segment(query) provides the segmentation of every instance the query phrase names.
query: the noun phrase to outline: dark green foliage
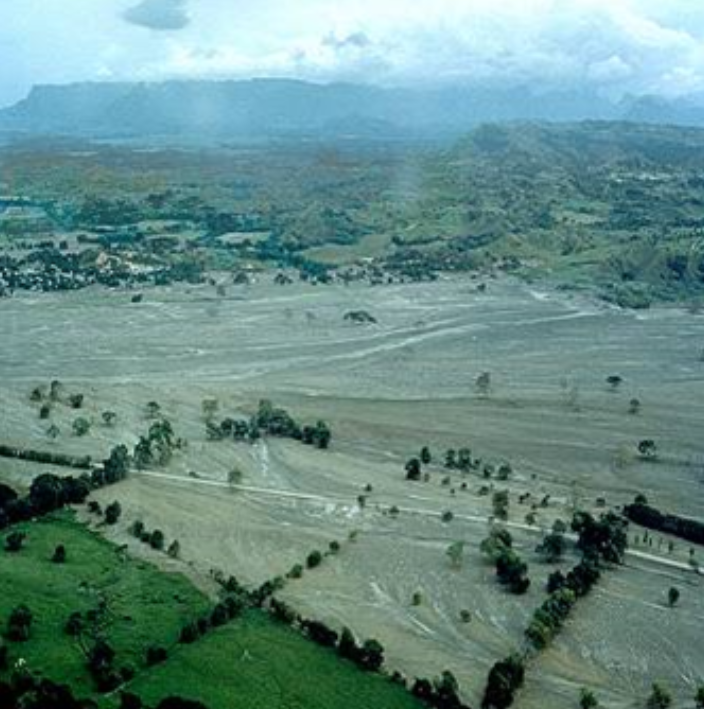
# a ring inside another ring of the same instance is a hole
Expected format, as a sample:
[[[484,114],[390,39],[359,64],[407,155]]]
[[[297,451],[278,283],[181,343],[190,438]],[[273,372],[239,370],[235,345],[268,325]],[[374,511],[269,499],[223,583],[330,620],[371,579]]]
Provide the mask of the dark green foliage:
[[[60,544],[55,548],[52,558],[52,562],[60,564],[65,563],[66,559],[66,549],[64,545]]]
[[[314,642],[326,647],[336,647],[338,640],[338,634],[320,621],[312,620],[304,620],[301,624],[302,628],[308,637]]]
[[[674,535],[691,542],[704,545],[704,523],[696,520],[661,512],[654,507],[648,505],[647,499],[642,495],[637,497],[634,503],[624,507],[624,514],[627,518],[635,523],[650,529]]]
[[[321,551],[315,550],[310,553],[306,559],[306,565],[308,569],[313,569],[320,565],[322,561],[323,557]]]
[[[168,659],[168,654],[165,648],[158,646],[151,646],[147,648],[146,657],[146,666],[151,667],[164,662]]]
[[[542,542],[535,550],[544,557],[547,562],[552,563],[559,562],[564,553],[566,546],[564,535],[553,531],[545,536]]]
[[[586,557],[594,557],[612,563],[621,563],[627,546],[627,522],[621,517],[613,512],[609,512],[603,515],[597,520],[587,512],[577,512],[574,516],[571,529],[579,535],[577,546]]]
[[[527,576],[528,566],[512,549],[506,549],[500,553],[496,559],[496,576],[500,584],[504,585],[513,593],[518,594],[522,594],[526,592],[530,585],[530,581]]]
[[[668,690],[657,682],[652,685],[651,693],[647,701],[647,705],[648,709],[667,709],[672,703],[672,697]]]
[[[33,619],[33,615],[31,611],[26,605],[22,604],[13,609],[9,617],[7,624],[7,638],[14,641],[25,641],[29,639]]]
[[[122,509],[120,504],[117,500],[108,505],[105,509],[105,520],[106,524],[111,525],[116,524],[119,520],[122,513]]]
[[[525,670],[523,658],[515,654],[494,664],[489,673],[482,704],[482,709],[505,709],[512,704],[517,690],[524,684]]]
[[[24,532],[14,531],[9,534],[5,539],[5,550],[9,552],[16,552],[20,551],[23,545],[26,535]]]
[[[412,458],[405,464],[406,478],[408,480],[415,481],[419,481],[421,478],[421,464],[419,458]]]
[[[421,449],[419,457],[422,464],[426,466],[432,462],[432,455],[429,448],[425,446]]]
[[[152,548],[159,551],[163,550],[165,542],[164,533],[160,530],[156,529],[152,531],[149,539],[149,543]]]

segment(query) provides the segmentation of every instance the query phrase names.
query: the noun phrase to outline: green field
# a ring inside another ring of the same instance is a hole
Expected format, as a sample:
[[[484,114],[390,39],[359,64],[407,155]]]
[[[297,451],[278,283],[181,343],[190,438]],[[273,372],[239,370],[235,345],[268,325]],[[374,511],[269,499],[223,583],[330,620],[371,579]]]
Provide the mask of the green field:
[[[165,665],[157,667],[140,676],[130,688],[151,705],[168,696],[176,693],[187,698],[199,698],[211,709],[350,709],[381,707],[385,709],[411,709],[420,705],[409,694],[383,677],[365,674],[347,661],[338,659],[332,651],[316,646],[285,626],[278,625],[259,612],[252,612],[244,617],[209,634],[197,644],[178,648]]]
[[[409,694],[383,677],[367,674],[256,610],[188,646],[175,644],[181,624],[196,617],[209,606],[208,599],[180,575],[161,572],[155,566],[127,558],[119,549],[75,521],[70,514],[64,514],[12,528],[27,533],[25,546],[19,553],[0,552],[0,618],[5,619],[20,602],[30,607],[34,617],[30,639],[24,642],[8,642],[10,660],[6,676],[19,658],[23,658],[32,674],[70,685],[78,696],[97,696],[79,643],[63,630],[71,612],[95,609],[101,597],[108,601],[109,612],[102,633],[117,653],[116,667],[132,666],[138,677],[123,688],[142,696],[149,706],[168,696],[178,695],[202,701],[211,709],[252,708],[256,707],[321,709],[377,707],[405,709],[419,706]],[[169,649],[169,661],[150,669],[145,666],[146,647],[157,644]],[[65,565],[50,561],[57,543],[65,544],[68,556]],[[104,707],[118,706],[117,694],[103,699]]]
[[[103,633],[115,651],[117,668],[129,665],[138,670],[143,666],[146,649],[152,642],[168,646],[175,642],[182,623],[208,607],[208,599],[180,575],[162,573],[150,564],[128,560],[114,546],[76,522],[68,514],[15,527],[27,534],[23,550],[18,553],[0,552],[0,618],[4,621],[14,607],[22,603],[29,607],[34,617],[30,640],[20,643],[8,643],[11,662],[20,657],[26,660],[29,669],[55,681],[70,684],[79,695],[93,692],[93,684],[86,667],[86,660],[77,640],[68,635],[64,629],[70,614],[75,611],[84,612],[96,608],[101,599],[107,600],[108,611]],[[68,552],[66,564],[52,563],[51,558],[57,544],[63,544]]]

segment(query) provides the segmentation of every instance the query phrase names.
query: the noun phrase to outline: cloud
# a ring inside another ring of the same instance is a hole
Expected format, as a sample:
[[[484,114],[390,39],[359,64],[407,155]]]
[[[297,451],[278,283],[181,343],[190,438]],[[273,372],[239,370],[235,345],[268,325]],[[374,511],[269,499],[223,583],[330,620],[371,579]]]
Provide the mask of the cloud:
[[[340,38],[333,33],[330,33],[323,38],[322,44],[337,50],[343,50],[349,48],[355,48],[362,49],[372,44],[371,40],[365,32],[357,31]]]
[[[182,30],[190,24],[190,20],[187,10],[187,0],[142,0],[141,2],[125,11],[121,17],[129,23],[157,31],[167,31]]]

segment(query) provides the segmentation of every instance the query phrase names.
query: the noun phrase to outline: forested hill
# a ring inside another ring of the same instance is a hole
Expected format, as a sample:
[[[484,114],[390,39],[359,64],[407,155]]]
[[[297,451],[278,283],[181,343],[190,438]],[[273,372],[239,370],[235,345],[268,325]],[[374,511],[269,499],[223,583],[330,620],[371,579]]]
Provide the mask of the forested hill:
[[[217,262],[230,264],[252,258],[284,265],[307,263],[337,266],[370,259],[415,278],[443,270],[504,269],[527,277],[546,278],[566,288],[595,287],[607,298],[628,306],[644,306],[654,299],[697,299],[704,291],[704,130],[610,122],[559,124],[486,124],[455,141],[436,145],[387,141],[294,140],[253,146],[177,150],[80,141],[21,141],[2,150],[3,181],[22,197],[41,201],[56,231],[118,229],[123,249],[149,249],[149,231],[168,219],[175,242],[205,249]],[[0,226],[8,234],[20,234],[29,224],[7,214]]]
[[[258,139],[280,135],[410,137],[456,136],[483,122],[537,121],[622,120],[704,126],[704,103],[694,99],[673,101],[643,97],[611,101],[587,90],[545,91],[536,86],[496,87],[461,86],[385,88],[351,83],[318,84],[288,79],[256,79],[244,81],[172,81],[157,83],[89,83],[36,86],[23,101],[0,112],[0,129],[45,134],[140,139],[166,138],[184,140]]]

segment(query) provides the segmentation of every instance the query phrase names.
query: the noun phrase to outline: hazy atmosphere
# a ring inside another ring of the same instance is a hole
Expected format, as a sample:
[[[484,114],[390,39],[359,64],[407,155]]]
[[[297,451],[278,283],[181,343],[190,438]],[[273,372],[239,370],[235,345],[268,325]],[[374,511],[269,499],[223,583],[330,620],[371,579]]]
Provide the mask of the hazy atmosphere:
[[[177,78],[246,78],[254,76],[296,77],[310,80],[370,82],[388,85],[453,82],[529,84],[541,89],[592,90],[614,97],[648,94],[676,96],[702,92],[704,77],[704,5],[692,0],[515,0],[430,0],[341,3],[322,0],[147,0],[136,3],[126,0],[0,0],[0,104],[9,104],[23,97],[33,84],[104,80],[150,81]]]

